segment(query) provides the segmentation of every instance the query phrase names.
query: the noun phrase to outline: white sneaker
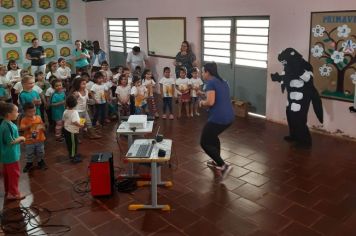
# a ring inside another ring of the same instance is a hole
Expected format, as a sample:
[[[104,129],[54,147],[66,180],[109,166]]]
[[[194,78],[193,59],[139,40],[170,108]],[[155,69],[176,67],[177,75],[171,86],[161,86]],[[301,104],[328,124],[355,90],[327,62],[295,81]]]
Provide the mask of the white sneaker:
[[[215,170],[216,178],[220,181],[224,180],[228,175],[229,173],[233,168],[231,165],[225,164],[225,165],[221,167],[217,166],[216,165]]]

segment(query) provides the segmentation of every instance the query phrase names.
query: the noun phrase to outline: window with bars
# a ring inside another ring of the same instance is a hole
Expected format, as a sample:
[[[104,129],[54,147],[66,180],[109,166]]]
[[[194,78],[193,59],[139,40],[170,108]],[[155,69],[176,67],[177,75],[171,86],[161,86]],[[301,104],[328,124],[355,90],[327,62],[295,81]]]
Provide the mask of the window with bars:
[[[231,41],[231,28],[232,24],[231,20],[209,19],[205,19],[203,22],[203,61],[214,61],[218,63],[224,63],[229,64],[231,60],[231,47],[230,49]]]
[[[134,46],[139,46],[139,23],[137,19],[108,19],[108,27],[109,41],[109,45],[110,51],[127,53],[131,51]]]
[[[236,65],[240,65],[254,67],[267,68],[268,39],[269,29],[269,19],[240,19],[236,18],[222,19],[210,19],[208,18],[203,20],[203,61],[214,61],[218,63],[229,64],[235,62]]]
[[[268,39],[269,31],[269,19],[236,19],[236,53],[235,64],[254,67],[267,68]]]

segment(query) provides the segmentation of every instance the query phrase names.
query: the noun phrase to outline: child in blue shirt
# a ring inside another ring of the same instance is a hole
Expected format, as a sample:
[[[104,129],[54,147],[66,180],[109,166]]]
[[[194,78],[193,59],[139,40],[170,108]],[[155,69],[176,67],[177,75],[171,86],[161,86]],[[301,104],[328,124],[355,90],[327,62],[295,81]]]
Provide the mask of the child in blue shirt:
[[[0,129],[0,162],[3,163],[3,173],[4,179],[5,195],[6,199],[11,200],[20,200],[24,198],[19,191],[18,187],[19,183],[20,171],[20,165],[19,161],[21,153],[20,148],[20,143],[25,141],[25,137],[19,135],[18,128],[12,121],[17,119],[18,115],[19,115],[17,106],[11,103],[6,103],[0,102],[0,116],[1,120]]]
[[[8,96],[7,89],[3,87],[0,85],[0,101],[6,101]]]
[[[41,102],[42,104],[41,99],[39,93],[32,89],[35,85],[35,80],[32,75],[28,75],[24,76],[21,82],[23,87],[23,91],[19,94],[19,103],[21,106],[22,107],[27,103],[34,103],[36,107],[36,115],[42,116],[41,115],[40,108]]]
[[[59,79],[54,79],[51,84],[54,90],[54,92],[50,99],[50,103],[51,109],[52,119],[55,123],[55,133],[56,141],[62,142],[65,140],[62,136],[63,121],[62,119],[65,108],[65,99],[66,99],[64,90],[63,89],[62,81]]]

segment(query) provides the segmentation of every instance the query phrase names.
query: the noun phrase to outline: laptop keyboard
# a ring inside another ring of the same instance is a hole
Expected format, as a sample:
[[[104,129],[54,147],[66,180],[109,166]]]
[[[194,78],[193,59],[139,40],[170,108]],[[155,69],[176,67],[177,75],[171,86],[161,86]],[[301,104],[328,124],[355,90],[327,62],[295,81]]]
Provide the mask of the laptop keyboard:
[[[128,153],[128,156],[133,157],[148,157],[146,158],[150,157],[152,151],[153,145],[151,144],[142,144],[138,145],[137,149],[134,150],[133,153]]]
[[[137,156],[147,156],[150,145],[146,144],[141,144],[143,145],[140,145],[137,152]]]

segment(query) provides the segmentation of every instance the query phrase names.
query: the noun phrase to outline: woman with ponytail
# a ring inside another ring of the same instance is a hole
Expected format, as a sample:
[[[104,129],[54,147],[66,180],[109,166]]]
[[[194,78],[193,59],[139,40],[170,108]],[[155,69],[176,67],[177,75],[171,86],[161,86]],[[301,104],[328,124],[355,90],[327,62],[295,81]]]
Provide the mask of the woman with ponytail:
[[[217,178],[221,180],[226,177],[233,167],[225,163],[220,154],[220,141],[218,136],[231,125],[234,120],[234,113],[230,97],[229,86],[227,82],[220,77],[217,71],[217,66],[215,62],[205,64],[202,70],[202,75],[206,83],[206,99],[199,102],[200,106],[208,107],[209,111],[208,121],[205,125],[202,132],[200,142],[203,149],[212,160],[207,162],[207,164],[214,172]]]

